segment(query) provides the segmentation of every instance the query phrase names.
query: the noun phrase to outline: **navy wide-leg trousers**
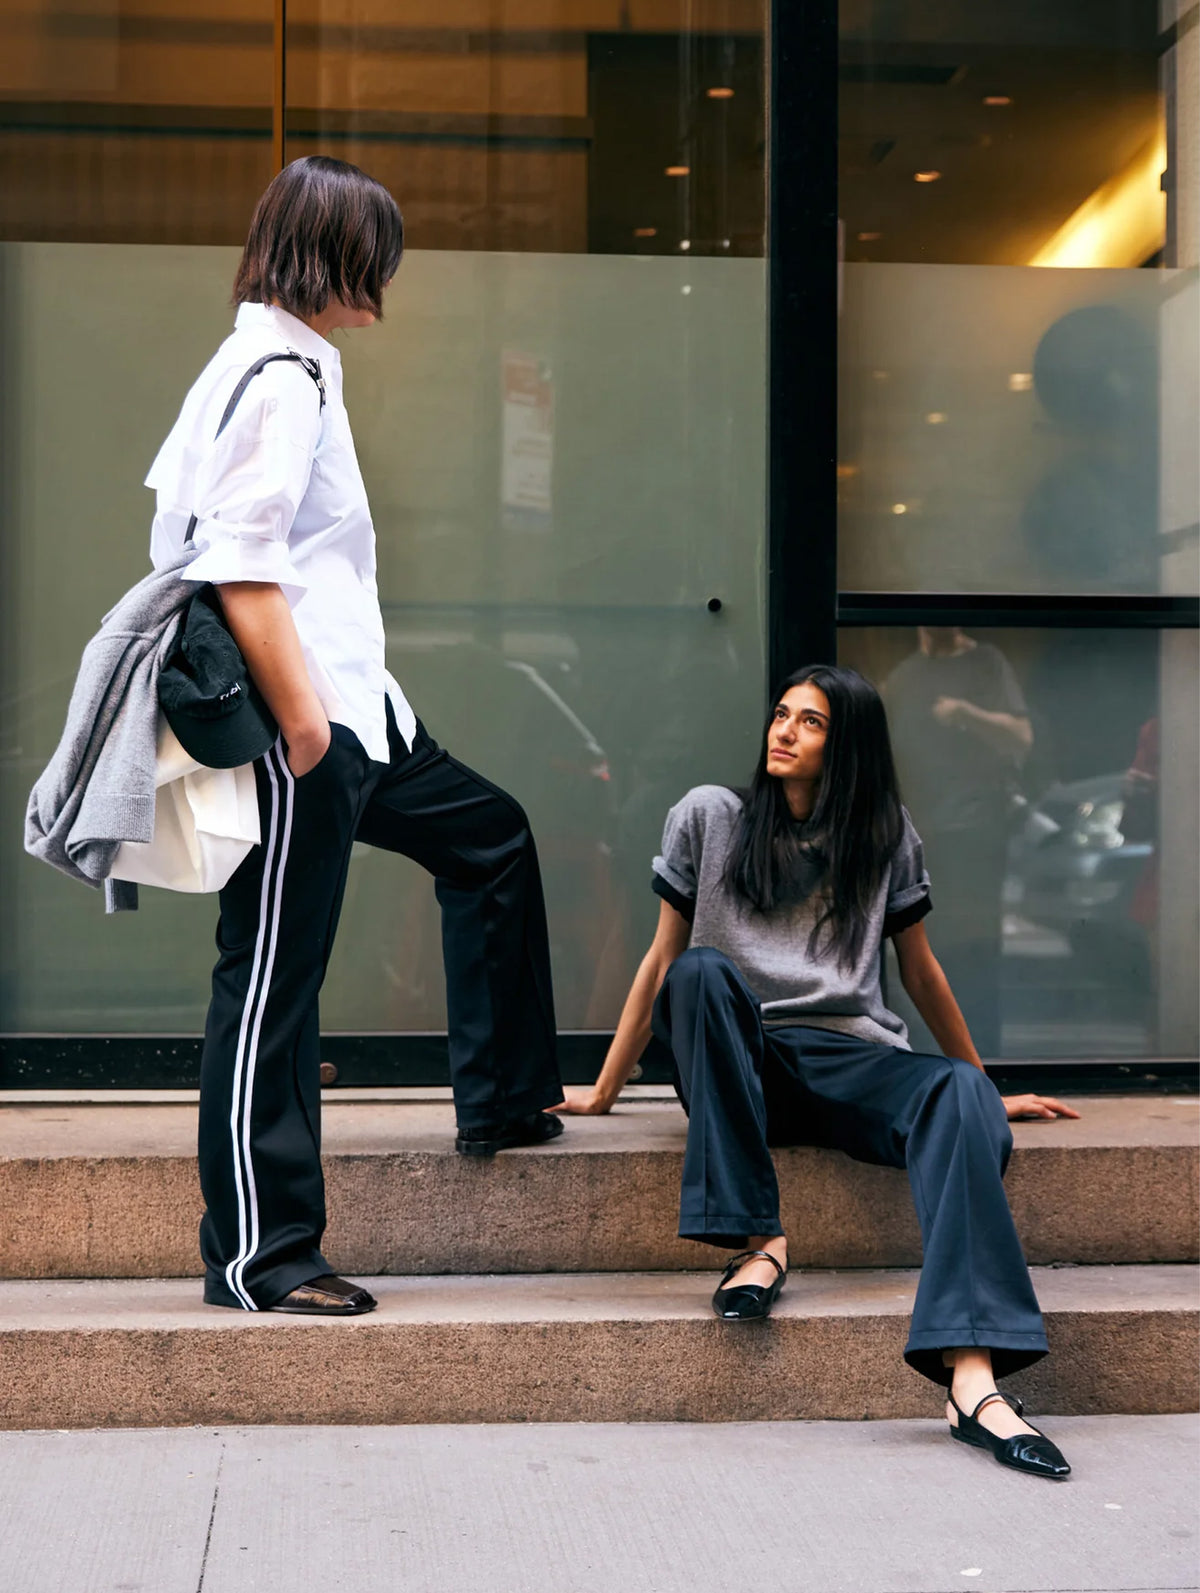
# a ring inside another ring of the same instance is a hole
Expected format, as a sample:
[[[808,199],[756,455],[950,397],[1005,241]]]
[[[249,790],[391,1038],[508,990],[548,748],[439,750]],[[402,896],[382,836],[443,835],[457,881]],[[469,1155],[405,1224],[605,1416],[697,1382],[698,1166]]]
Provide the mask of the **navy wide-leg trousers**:
[[[739,1249],[749,1236],[781,1235],[778,1187],[770,1144],[818,1144],[839,1148],[857,1160],[907,1168],[921,1230],[924,1259],[904,1358],[918,1371],[946,1387],[952,1374],[942,1363],[943,1349],[968,1346],[989,1348],[997,1377],[1026,1367],[1048,1352],[1043,1323],[1001,1180],[1013,1145],[1002,1101],[985,1073],[964,1061],[919,1054],[812,1027],[764,1028],[757,1000],[733,962],[712,948],[695,948],[678,957],[669,970],[654,1009],[653,1031],[673,1052],[678,1092],[689,1117],[681,1196],[680,1236]]]
[[[326,1220],[321,1167],[318,996],[334,940],[354,840],[412,857],[433,875],[442,914],[451,1079],[459,1125],[470,1128],[531,1113],[561,1101],[547,929],[537,854],[526,816],[516,801],[438,748],[421,726],[411,750],[400,737],[388,707],[390,762],[371,762],[353,732],[335,723],[329,750],[314,769],[299,779],[291,775],[280,743],[255,765],[263,836],[221,893],[218,950],[201,1067],[199,1166],[206,1211],[200,1233],[208,1302],[251,1310],[268,1308],[299,1284],[331,1270],[319,1249]]]

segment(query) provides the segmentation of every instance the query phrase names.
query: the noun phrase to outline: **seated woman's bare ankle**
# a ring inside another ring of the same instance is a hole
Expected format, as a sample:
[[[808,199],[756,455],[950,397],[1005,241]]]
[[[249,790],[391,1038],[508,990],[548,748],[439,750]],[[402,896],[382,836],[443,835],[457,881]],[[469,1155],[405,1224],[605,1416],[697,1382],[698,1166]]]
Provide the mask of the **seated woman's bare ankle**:
[[[746,1262],[724,1287],[729,1288],[744,1285],[756,1285],[767,1288],[774,1283],[778,1275],[770,1262],[756,1258]],[[748,1250],[762,1250],[774,1257],[786,1271],[787,1265],[787,1236],[752,1236],[747,1240],[744,1248]]]
[[[943,1351],[943,1364],[953,1369],[951,1392],[960,1410],[970,1417],[983,1398],[997,1389],[989,1351],[974,1346]],[[1004,1400],[994,1400],[981,1410],[977,1419],[981,1425],[998,1437],[1005,1438],[1032,1430]],[[958,1425],[959,1418],[949,1400],[946,1407],[947,1418],[952,1425]]]

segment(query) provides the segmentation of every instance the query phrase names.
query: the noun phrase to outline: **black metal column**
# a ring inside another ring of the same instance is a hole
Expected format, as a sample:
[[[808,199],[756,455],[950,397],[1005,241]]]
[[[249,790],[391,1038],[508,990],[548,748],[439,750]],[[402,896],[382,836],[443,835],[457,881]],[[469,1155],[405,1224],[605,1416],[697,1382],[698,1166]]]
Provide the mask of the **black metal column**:
[[[807,661],[836,662],[836,504],[838,248],[837,191],[837,6],[834,0],[771,0],[768,158],[768,672],[772,683]]]

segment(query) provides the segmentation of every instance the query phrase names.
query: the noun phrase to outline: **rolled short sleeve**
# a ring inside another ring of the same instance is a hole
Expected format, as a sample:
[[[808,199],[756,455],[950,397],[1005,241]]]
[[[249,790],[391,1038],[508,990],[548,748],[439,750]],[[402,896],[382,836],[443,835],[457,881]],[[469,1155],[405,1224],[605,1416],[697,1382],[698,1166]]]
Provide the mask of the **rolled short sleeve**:
[[[883,932],[885,938],[901,932],[923,919],[932,909],[930,878],[925,866],[922,841],[905,809],[903,836],[892,861],[887,894]]]
[[[664,828],[661,854],[654,858],[652,889],[690,922],[694,919],[700,864],[699,850],[700,840],[695,820],[694,805],[688,797],[669,810]]]
[[[197,468],[192,509],[197,518],[194,537],[199,553],[186,570],[187,580],[220,584],[239,581],[276,582],[293,604],[304,594],[308,584],[293,566],[288,547],[288,536],[308,486],[320,433],[320,403],[313,383],[305,373],[286,365],[269,367],[252,382],[221,436],[212,443]]]

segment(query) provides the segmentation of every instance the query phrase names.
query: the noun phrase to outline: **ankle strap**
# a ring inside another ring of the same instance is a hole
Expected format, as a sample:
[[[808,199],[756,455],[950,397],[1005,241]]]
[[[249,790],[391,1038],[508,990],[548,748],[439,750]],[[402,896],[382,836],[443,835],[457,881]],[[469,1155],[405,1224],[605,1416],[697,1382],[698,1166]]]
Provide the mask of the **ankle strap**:
[[[984,1396],[970,1414],[971,1421],[977,1421],[981,1410],[985,1408],[992,1403],[999,1401],[1004,1402],[1004,1395],[997,1390]]]
[[[1023,1403],[1018,1397],[1005,1394],[999,1391],[995,1390],[984,1397],[977,1405],[971,1415],[971,1420],[977,1420],[980,1411],[989,1404],[998,1400],[1007,1404],[1018,1417],[1022,1417],[1024,1408]]]
[[[785,1276],[785,1268],[773,1255],[763,1250],[746,1250],[733,1257],[726,1267],[724,1276],[729,1277],[746,1261],[759,1258],[768,1260],[776,1269],[778,1276]]]

